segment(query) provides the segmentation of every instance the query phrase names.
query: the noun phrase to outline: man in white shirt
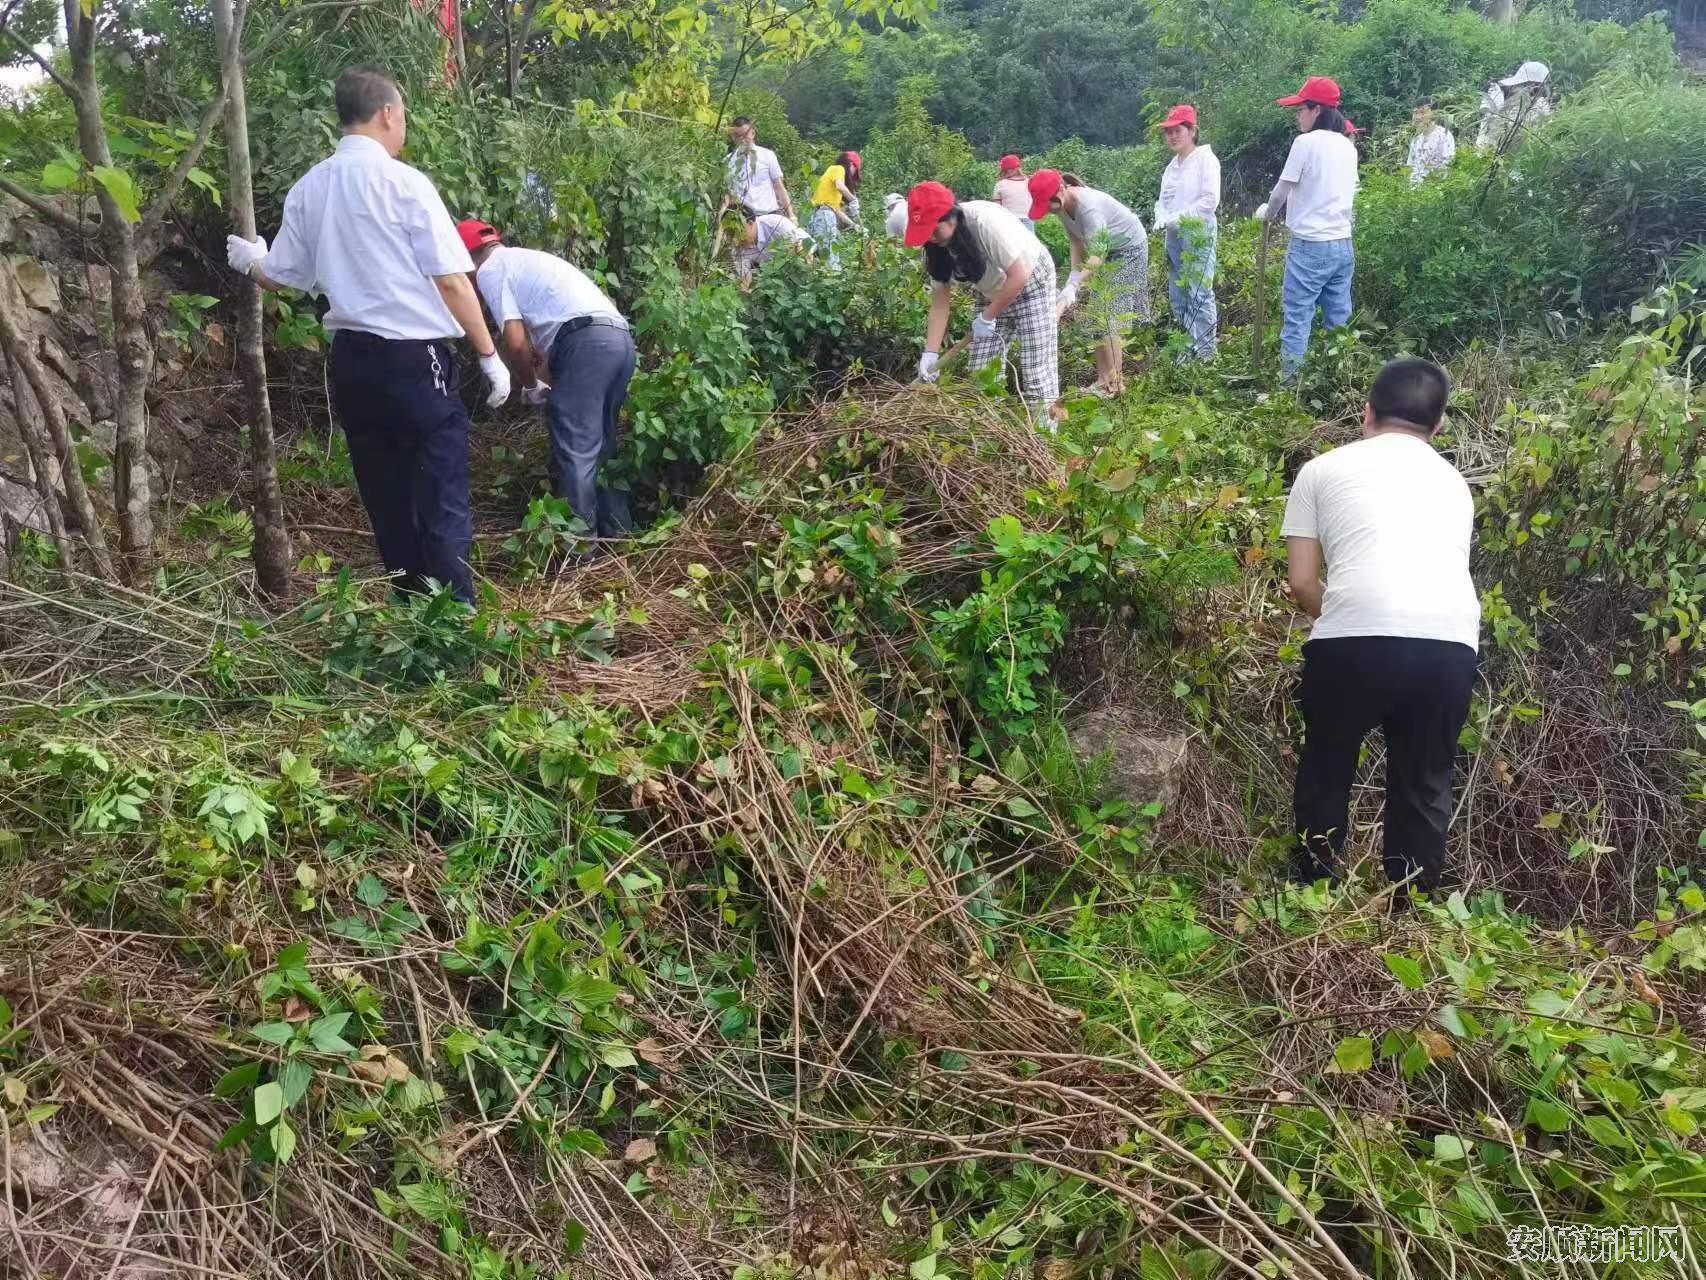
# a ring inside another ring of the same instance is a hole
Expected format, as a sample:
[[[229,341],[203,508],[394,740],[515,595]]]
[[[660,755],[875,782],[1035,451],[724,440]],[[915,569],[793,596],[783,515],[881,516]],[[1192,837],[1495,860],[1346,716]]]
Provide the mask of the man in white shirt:
[[[467,456],[468,416],[460,398],[457,362],[450,338],[468,336],[491,387],[488,405],[500,405],[509,395],[510,379],[488,332],[468,273],[473,265],[439,196],[428,177],[396,159],[406,140],[405,108],[395,80],[376,68],[354,66],[337,77],[334,96],[344,135],[333,155],[313,167],[287,194],[281,228],[270,251],[264,239],[227,238],[229,264],[270,289],[289,288],[326,296],[331,304],[323,323],[332,334],[333,402],[348,442],[359,490],[387,571],[400,575],[399,589],[421,591],[429,580],[451,587],[465,602],[473,600]]]
[[[1452,810],[1452,773],[1459,734],[1467,717],[1476,669],[1480,606],[1469,568],[1474,506],[1466,481],[1429,441],[1442,424],[1450,383],[1443,369],[1425,360],[1405,357],[1385,364],[1374,381],[1365,410],[1363,439],[1317,457],[1301,468],[1288,499],[1282,529],[1287,542],[1289,594],[1316,621],[1304,653],[1300,704],[1307,733],[1295,783],[1296,877],[1306,881],[1336,876],[1348,824],[1349,798],[1363,739],[1374,726],[1383,726],[1387,753],[1384,864],[1388,879],[1431,890],[1441,877]]]
[[[1452,132],[1434,118],[1434,103],[1432,99],[1424,99],[1415,105],[1412,114],[1413,138],[1407,155],[1411,186],[1418,187],[1431,174],[1445,170],[1455,157],[1456,143]]]
[[[778,248],[797,244],[804,245],[808,256],[816,245],[810,234],[781,213],[765,213],[745,221],[737,238],[731,245],[732,263],[741,291],[750,291],[752,277],[761,263],[772,255]]]
[[[626,492],[599,485],[599,466],[616,452],[618,419],[636,363],[635,348],[627,321],[607,295],[574,266],[548,253],[503,245],[499,232],[489,223],[469,219],[457,224],[458,235],[472,257],[477,287],[500,330],[500,352],[522,386],[524,403],[545,406],[560,494],[591,533],[600,538],[621,537],[632,527]]]
[[[750,220],[762,214],[781,212],[792,222],[797,222],[791,200],[786,188],[780,163],[774,151],[757,144],[756,128],[750,118],[742,116],[733,119],[728,135],[731,149],[727,158],[727,191],[718,211],[717,220],[733,205],[738,205]]]

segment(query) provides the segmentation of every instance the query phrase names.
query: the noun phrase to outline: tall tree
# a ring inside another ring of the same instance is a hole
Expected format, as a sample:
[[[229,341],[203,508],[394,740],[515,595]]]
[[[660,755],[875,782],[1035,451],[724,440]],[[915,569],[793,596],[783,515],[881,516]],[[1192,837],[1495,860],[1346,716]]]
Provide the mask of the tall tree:
[[[245,391],[254,487],[252,510],[255,530],[254,553],[258,586],[269,597],[282,598],[289,590],[291,551],[277,471],[276,445],[263,344],[262,290],[253,279],[245,277],[238,285],[238,364]],[[252,166],[246,116],[246,94],[240,42],[249,0],[212,0],[216,44],[220,53],[225,94],[225,128],[230,210],[238,234],[251,238],[256,234]]]

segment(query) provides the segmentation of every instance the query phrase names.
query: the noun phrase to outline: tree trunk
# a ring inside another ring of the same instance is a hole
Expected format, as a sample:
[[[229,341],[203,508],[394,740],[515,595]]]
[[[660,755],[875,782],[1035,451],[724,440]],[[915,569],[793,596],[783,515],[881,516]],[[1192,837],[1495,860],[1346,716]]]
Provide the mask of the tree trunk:
[[[1513,23],[1515,19],[1515,11],[1514,0],[1488,0],[1486,15],[1489,20],[1497,23],[1506,24]]]
[[[291,548],[278,477],[275,439],[263,345],[262,292],[253,279],[245,277],[238,286],[238,362],[247,404],[254,488],[252,511],[255,529],[254,554],[258,586],[265,595],[278,600],[288,594],[291,572]],[[246,98],[240,41],[249,0],[212,0],[216,44],[220,53],[226,98],[224,127],[228,165],[229,207],[239,235],[252,238],[256,231],[251,160],[246,117]]]
[[[55,468],[49,465],[51,456],[43,437],[39,412],[32,412],[31,388],[25,385],[10,354],[13,346],[11,326],[0,313],[0,367],[12,387],[18,428],[30,462],[37,494],[41,501],[51,537],[57,550],[61,573],[69,573],[75,569],[76,563],[54,481]],[[0,547],[9,546],[9,534],[5,528],[0,528]],[[4,569],[5,576],[9,577],[9,564]]]
[[[127,576],[133,581],[144,573],[153,545],[151,497],[148,473],[148,423],[145,397],[152,375],[154,352],[146,330],[146,309],[141,285],[134,223],[129,221],[106,186],[98,180],[93,186],[102,214],[101,236],[111,276],[111,298],[119,383],[115,413],[117,444],[114,461],[115,498]],[[100,0],[94,0],[86,17],[81,0],[64,0],[67,46],[72,68],[72,102],[77,120],[80,151],[92,168],[112,167],[95,68],[96,13]]]
[[[508,96],[512,103],[517,95],[522,78],[522,58],[540,0],[525,0],[521,7],[519,28],[510,32],[509,6],[506,6],[506,32],[508,36],[507,61],[507,86]]]
[[[27,422],[23,404],[26,384],[33,393],[50,438],[68,500],[81,528],[97,574],[111,582],[117,579],[103,529],[82,474],[63,410],[28,342],[27,331],[0,300],[0,339],[14,374],[13,383],[21,429],[28,440],[34,425]],[[50,469],[36,459],[33,446],[30,454],[37,471],[38,485],[51,488]],[[67,571],[73,567],[68,555],[63,557]],[[50,505],[57,507],[56,494]]]

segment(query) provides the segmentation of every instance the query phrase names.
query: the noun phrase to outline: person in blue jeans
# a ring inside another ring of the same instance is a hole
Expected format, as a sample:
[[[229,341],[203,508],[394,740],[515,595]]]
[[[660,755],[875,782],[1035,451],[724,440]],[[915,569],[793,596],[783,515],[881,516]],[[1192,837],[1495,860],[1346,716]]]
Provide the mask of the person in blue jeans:
[[[498,346],[522,390],[523,403],[544,407],[549,424],[559,492],[590,533],[600,539],[619,538],[632,528],[627,493],[599,484],[599,467],[616,451],[618,419],[636,363],[634,343],[626,320],[607,296],[578,269],[552,254],[503,245],[498,231],[488,223],[468,219],[456,227],[475,265],[475,283],[500,330]]]
[[[1293,143],[1285,167],[1268,201],[1258,208],[1256,218],[1271,221],[1283,218],[1291,233],[1282,290],[1281,365],[1286,378],[1295,377],[1304,362],[1317,306],[1328,329],[1344,325],[1350,319],[1354,254],[1352,244],[1353,209],[1359,179],[1356,146],[1348,135],[1348,123],[1340,111],[1341,93],[1337,83],[1328,77],[1308,77],[1297,94],[1276,100],[1278,105],[1296,107],[1299,136]]]

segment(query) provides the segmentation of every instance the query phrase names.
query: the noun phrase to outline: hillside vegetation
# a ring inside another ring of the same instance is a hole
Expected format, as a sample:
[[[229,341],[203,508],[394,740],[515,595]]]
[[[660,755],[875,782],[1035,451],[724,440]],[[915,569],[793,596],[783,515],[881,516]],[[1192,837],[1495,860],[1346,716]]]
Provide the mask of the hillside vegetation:
[[[411,158],[450,205],[581,263],[625,306],[641,346],[619,466],[646,526],[621,553],[583,564],[566,507],[547,492],[544,433],[521,408],[475,413],[476,607],[385,591],[324,390],[325,336],[304,298],[269,298],[266,343],[293,574],[280,600],[257,587],[252,418],[238,391],[218,141],[172,185],[218,73],[204,14],[165,5],[104,13],[99,62],[116,179],[86,164],[64,96],[50,85],[0,118],[5,296],[48,394],[0,391],[0,473],[29,477],[20,430],[63,416],[65,527],[8,532],[0,630],[0,1274],[30,1277],[727,1277],[731,1280],[1543,1276],[1693,1277],[1706,1257],[1706,801],[1700,353],[1706,349],[1706,89],[1680,70],[1664,17],[1534,10],[1507,27],[1457,7],[1391,0],[1340,14],[1268,2],[1209,9],[1157,2],[1139,29],[1166,36],[1132,88],[1149,106],[1199,88],[1207,136],[1254,193],[1272,178],[1286,119],[1267,105],[1307,68],[1343,75],[1352,117],[1374,127],[1358,207],[1356,320],[1317,342],[1295,393],[1249,355],[1258,294],[1276,323],[1278,270],[1256,279],[1256,230],[1229,207],[1220,248],[1221,358],[1180,367],[1180,333],[1142,334],[1123,399],[1072,398],[1058,437],[1036,434],[997,376],[910,386],[926,305],[914,257],[877,237],[840,270],[778,257],[745,295],[708,253],[720,179],[719,109],[756,111],[791,172],[862,144],[873,227],[882,191],[933,175],[982,195],[997,127],[944,116],[940,89],[883,67],[959,82],[965,17],[873,5],[848,26],[660,6],[471,8],[455,84],[429,20],[390,1],[251,13],[248,101],[260,227],[333,137],[328,70],[368,58],[395,67],[409,93]],[[1304,460],[1355,437],[1372,373],[1398,351],[1428,352],[1454,374],[1444,450],[1473,485],[1484,654],[1463,752],[1447,889],[1396,914],[1379,874],[1379,739],[1355,798],[1351,876],[1337,889],[1284,884],[1304,619],[1282,594],[1284,491]],[[114,190],[172,208],[143,240],[155,542],[122,544],[119,452],[100,399],[116,383],[111,241],[78,228]],[[1531,55],[1551,59],[1564,95],[1556,117],[1516,154],[1472,157],[1418,190],[1397,169],[1411,93],[1469,106],[1485,77]],[[1035,99],[1036,145],[1147,210],[1162,157],[1134,131],[1100,136]],[[1131,793],[1126,762],[1085,742],[1087,712],[1182,748],[1162,787]],[[1596,1228],[1671,1228],[1662,1256],[1545,1261],[1545,1230]],[[1062,369],[1085,376],[1089,344],[1071,336]],[[1118,16],[1074,3],[1059,16],[1106,27]]]

